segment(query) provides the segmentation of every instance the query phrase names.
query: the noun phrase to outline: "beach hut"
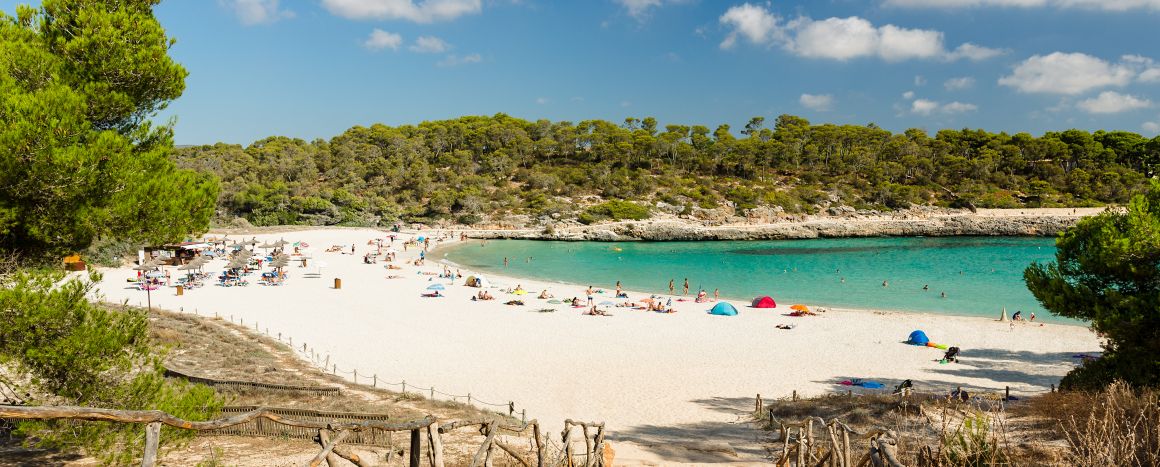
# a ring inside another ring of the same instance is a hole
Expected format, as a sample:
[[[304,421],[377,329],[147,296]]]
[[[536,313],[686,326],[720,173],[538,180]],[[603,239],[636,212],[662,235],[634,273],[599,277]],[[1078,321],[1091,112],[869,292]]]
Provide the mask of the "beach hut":
[[[486,288],[491,287],[490,283],[484,276],[478,275],[472,275],[474,276],[469,276],[465,282],[465,285],[472,287],[482,288]]]
[[[776,303],[771,297],[767,296],[758,297],[753,300],[751,306],[754,308],[776,308]]]
[[[732,304],[725,302],[718,302],[710,311],[709,309],[709,314],[715,315],[728,316],[734,316],[738,314],[737,310]]]

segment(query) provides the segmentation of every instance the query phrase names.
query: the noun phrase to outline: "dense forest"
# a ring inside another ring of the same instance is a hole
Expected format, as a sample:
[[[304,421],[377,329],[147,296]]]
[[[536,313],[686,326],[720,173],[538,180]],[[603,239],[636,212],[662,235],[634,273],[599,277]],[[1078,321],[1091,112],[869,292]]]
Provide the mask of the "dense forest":
[[[981,130],[943,130],[932,136],[916,128],[897,135],[874,125],[815,125],[802,118],[783,114],[771,126],[757,116],[735,134],[728,124],[716,127],[675,125],[659,126],[655,118],[629,118],[620,124],[599,120],[574,122],[528,121],[500,114],[399,126],[354,127],[328,141],[270,137],[244,147],[226,144],[179,148],[175,157],[179,166],[217,175],[222,182],[217,221],[243,218],[256,225],[295,224],[377,225],[398,221],[478,223],[509,215],[526,215],[534,224],[574,219],[587,223],[609,218],[640,218],[664,212],[698,217],[708,211],[724,209],[739,216],[758,208],[777,213],[811,213],[833,206],[889,211],[920,205],[999,208],[1101,205],[1128,201],[1132,193],[1142,191],[1160,163],[1160,138],[1148,139],[1134,132],[1069,130],[1041,135],[994,133]]]

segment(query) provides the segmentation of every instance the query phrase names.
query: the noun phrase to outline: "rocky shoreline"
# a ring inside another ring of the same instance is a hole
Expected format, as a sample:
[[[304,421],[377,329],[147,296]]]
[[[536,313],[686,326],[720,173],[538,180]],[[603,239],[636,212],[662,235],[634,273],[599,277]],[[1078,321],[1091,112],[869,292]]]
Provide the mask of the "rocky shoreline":
[[[1074,225],[1083,215],[982,216],[970,213],[929,217],[881,218],[851,218],[827,217],[762,224],[737,224],[717,226],[686,220],[633,221],[592,225],[537,229],[502,229],[472,230],[465,232],[469,238],[486,239],[518,239],[584,241],[685,241],[708,240],[764,240],[898,236],[1054,236]]]

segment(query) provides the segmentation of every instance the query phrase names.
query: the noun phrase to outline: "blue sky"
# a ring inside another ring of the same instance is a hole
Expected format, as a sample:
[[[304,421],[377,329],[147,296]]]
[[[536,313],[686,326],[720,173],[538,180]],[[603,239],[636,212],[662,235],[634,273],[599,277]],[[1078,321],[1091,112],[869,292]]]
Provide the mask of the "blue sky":
[[[527,119],[578,120],[653,116],[664,123],[744,126],[751,116],[801,115],[815,122],[874,123],[891,130],[971,127],[1007,132],[1113,128],[1157,135],[1160,125],[1160,0],[850,0],[749,2],[689,0],[167,0],[157,7],[156,16],[178,42],[171,54],[190,71],[186,93],[159,117],[176,117],[178,144],[225,142],[246,144],[269,135],[327,139],[354,125],[419,123],[424,120],[504,113]],[[15,2],[0,2],[9,13]]]

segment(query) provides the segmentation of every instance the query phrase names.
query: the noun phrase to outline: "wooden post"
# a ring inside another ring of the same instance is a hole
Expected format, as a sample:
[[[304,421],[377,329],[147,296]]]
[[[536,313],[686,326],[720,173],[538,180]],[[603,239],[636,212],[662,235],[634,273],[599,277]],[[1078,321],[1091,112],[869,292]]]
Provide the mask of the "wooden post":
[[[604,448],[604,427],[600,425],[597,429],[593,452],[594,460],[593,465],[600,467],[604,467],[604,458],[603,454]]]
[[[586,453],[585,466],[588,467],[593,467],[593,441],[589,433],[589,430],[587,424],[581,424],[581,426],[585,442]]]
[[[153,422],[146,425],[145,448],[141,465],[143,467],[155,467],[158,453],[161,422]]]
[[[848,430],[842,427],[843,447],[843,467],[853,467],[851,464],[852,460],[851,453],[851,448],[849,434]]]
[[[522,423],[526,423],[527,422],[526,415],[526,409],[522,409],[521,412],[521,421]]]
[[[469,392],[467,395],[467,404],[470,405],[471,405],[471,395]]]
[[[812,431],[813,427],[813,419],[808,419],[806,423],[806,435],[807,449],[808,459],[812,460],[813,456],[814,446],[814,439]]]
[[[332,444],[329,434],[327,429],[319,429],[316,435],[319,443],[324,450],[327,449],[327,446]],[[334,447],[332,445],[330,449],[331,453],[325,454],[324,458],[328,466],[338,466],[338,458],[333,453]]]
[[[333,364],[332,369],[332,375],[336,375],[337,373],[337,364]]]
[[[572,445],[570,441],[570,434],[572,427],[566,421],[566,427],[564,431],[562,436],[562,440],[565,446],[565,466],[570,467],[574,467],[573,458],[574,455]]]
[[[404,379],[401,384],[402,384],[401,389],[401,394],[406,394],[406,383]]]
[[[535,443],[536,451],[537,467],[544,467],[545,459],[544,445],[540,428],[538,421],[533,424],[533,438]]]
[[[421,460],[420,454],[421,448],[421,438],[419,428],[411,431],[410,443],[409,462],[409,467],[419,467]]]
[[[763,404],[760,393],[759,392],[756,396],[755,407],[755,413],[756,413],[760,414],[763,410]]]
[[[433,423],[427,427],[427,432],[428,436],[431,462],[432,462],[432,467],[444,467],[443,448],[440,431],[437,427],[437,423]]]
[[[356,385],[358,382],[358,378],[357,369],[356,367],[353,371],[353,381]]]
[[[797,466],[805,466],[805,452],[803,444],[804,440],[804,427],[798,427],[797,452]]]
[[[374,374],[372,378],[372,387],[377,387],[377,374]]]
[[[430,399],[433,400],[435,399],[435,390],[433,386],[430,389]]]
[[[509,417],[514,416],[514,403],[513,401],[509,401],[509,406],[508,404],[509,412]]]
[[[1054,383],[1052,383],[1051,386],[1051,392],[1054,393],[1056,389]]]
[[[486,462],[491,462],[487,459],[490,459],[491,445],[494,441],[498,430],[493,429],[490,422],[484,425],[487,434],[485,440],[476,453],[471,462],[471,467],[478,467],[482,465]]]
[[[1005,386],[1005,396],[1004,401],[1009,401],[1010,399],[1010,388],[1009,386]]]
[[[797,391],[795,390],[793,390],[792,397],[792,401],[796,402],[798,399]]]

